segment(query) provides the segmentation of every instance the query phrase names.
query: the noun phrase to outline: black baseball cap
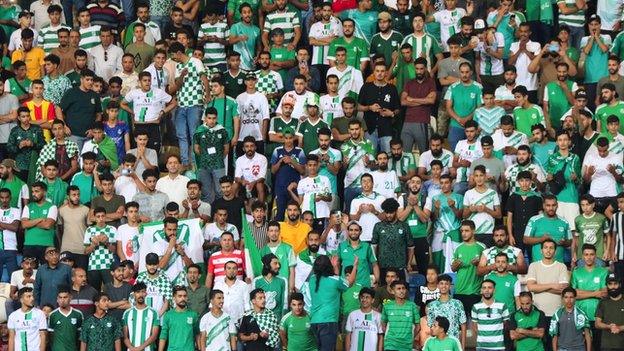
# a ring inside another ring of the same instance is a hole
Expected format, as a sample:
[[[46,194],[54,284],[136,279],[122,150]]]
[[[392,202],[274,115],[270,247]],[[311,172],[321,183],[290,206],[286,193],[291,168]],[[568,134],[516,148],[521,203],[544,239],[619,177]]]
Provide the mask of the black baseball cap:
[[[61,261],[74,261],[75,263],[75,259],[74,254],[68,251],[64,251],[60,254],[59,259]]]

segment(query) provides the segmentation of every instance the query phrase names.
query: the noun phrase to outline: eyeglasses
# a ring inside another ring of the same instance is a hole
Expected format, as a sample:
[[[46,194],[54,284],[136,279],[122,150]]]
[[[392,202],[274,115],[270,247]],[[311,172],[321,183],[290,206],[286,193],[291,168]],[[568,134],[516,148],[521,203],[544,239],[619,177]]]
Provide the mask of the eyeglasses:
[[[104,61],[107,61],[108,59],[108,55],[107,51],[104,51]]]

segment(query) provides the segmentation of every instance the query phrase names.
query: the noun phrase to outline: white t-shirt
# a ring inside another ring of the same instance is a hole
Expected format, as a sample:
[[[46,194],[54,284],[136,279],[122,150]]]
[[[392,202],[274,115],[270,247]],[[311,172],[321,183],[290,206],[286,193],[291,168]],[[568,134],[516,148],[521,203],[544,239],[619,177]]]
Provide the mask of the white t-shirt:
[[[459,160],[466,160],[472,162],[482,157],[483,155],[481,144],[479,140],[475,140],[471,145],[465,138],[457,143],[454,151],[455,155],[459,157]],[[470,167],[459,167],[457,170],[457,181],[468,181],[468,177],[470,176]]]
[[[114,183],[115,193],[124,197],[126,203],[132,201],[133,197],[138,191],[137,186],[133,178],[129,176],[121,175],[116,179]]]
[[[361,204],[372,204],[378,212],[382,212],[381,203],[387,198],[375,192],[367,196],[362,194],[352,200],[350,210],[350,216],[356,215]],[[368,242],[372,241],[372,234],[374,225],[380,221],[378,217],[371,212],[361,214],[360,218],[358,221],[362,228],[362,232],[359,238],[363,241]]]
[[[339,89],[338,94],[342,97],[347,96],[351,92],[358,95],[364,83],[364,80],[361,71],[350,66],[346,66],[345,70],[341,71],[335,66],[329,69],[327,73],[326,77],[332,74],[336,75],[339,80]]]
[[[383,333],[381,326],[381,314],[374,310],[368,313],[364,313],[359,309],[350,312],[344,329],[351,334],[351,345],[350,349],[345,351],[377,351],[378,335]],[[372,313],[372,318],[368,318],[366,317]],[[359,344],[363,341],[363,345]]]
[[[121,245],[123,251],[126,258],[133,261],[137,266],[139,263],[138,243],[139,227],[133,227],[128,224],[125,224],[118,227],[116,234],[115,240],[118,244],[116,245]]]
[[[207,241],[215,243],[218,243],[222,234],[227,231],[232,233],[235,241],[238,241],[240,238],[239,233],[236,227],[232,224],[226,223],[224,230],[218,226],[216,222],[213,222],[206,225],[203,232],[204,238]]]
[[[307,115],[306,110],[305,112],[306,101],[316,93],[307,90],[302,94],[297,94],[295,90],[293,90],[283,95],[281,99],[275,112],[278,115],[280,115],[282,111],[282,102],[285,96],[288,95],[295,98],[295,103],[292,114],[291,113],[291,118],[298,119]]]
[[[33,288],[33,283],[31,283],[23,284],[24,276],[23,269],[22,269],[14,271],[11,275],[10,280],[10,285],[16,287],[17,287],[18,290],[24,287],[29,287]],[[35,280],[36,278],[37,270],[35,269],[33,270],[32,279]]]
[[[373,189],[375,192],[387,198],[396,198],[396,193],[399,193],[401,190],[401,185],[395,170],[391,170],[383,171],[377,170],[370,173],[372,174],[374,184]]]
[[[19,209],[11,207],[5,210],[0,209],[0,222],[6,224],[10,224],[17,220],[18,222],[21,218],[21,213]],[[5,229],[0,231],[2,235],[3,250],[17,250],[17,242],[16,233],[9,230]]]
[[[339,93],[337,96],[333,97],[327,94],[320,96],[319,104],[323,121],[331,125],[332,120],[339,117],[344,117],[344,114],[341,103],[343,97]]]
[[[517,73],[516,84],[525,86],[529,91],[533,91],[537,90],[538,86],[538,75],[535,73],[530,73],[528,70],[528,65],[530,64],[531,60],[525,53],[521,53],[517,58],[515,66],[517,69]],[[529,40],[526,45],[527,50],[534,55],[536,55],[540,52],[541,48],[541,44]],[[515,54],[518,52],[520,47],[519,42],[513,42],[510,47],[510,53]]]
[[[240,120],[240,129],[238,141],[242,141],[247,136],[253,136],[258,141],[263,140],[262,131],[262,124],[264,119],[269,119],[270,115],[268,101],[265,95],[259,92],[252,94],[243,91],[236,99],[238,106],[238,113]]]
[[[433,14],[433,17],[436,22],[440,23],[440,29],[441,45],[444,51],[448,51],[447,40],[453,35],[460,32],[460,21],[462,17],[466,16],[466,10],[458,7],[453,10],[448,10],[446,9],[438,11]]]
[[[20,308],[12,313],[8,318],[8,329],[15,332],[14,340],[15,340],[14,350],[22,350],[35,351],[40,349],[40,331],[47,331],[47,319],[44,313],[39,308],[34,308],[25,314]]]
[[[314,23],[310,28],[308,35],[309,38],[320,39],[325,39],[332,36],[339,37],[343,36],[342,22],[331,20],[335,18],[332,17],[327,25],[321,21]],[[312,64],[316,65],[320,64],[329,65],[328,55],[329,53],[329,45],[320,46],[316,45],[312,47]]]
[[[172,96],[166,93],[163,89],[153,88],[150,91],[146,92],[140,89],[133,89],[125,95],[124,100],[130,103],[133,103],[134,121],[140,123],[152,122],[157,120],[161,111],[164,109],[165,105],[172,100]]]
[[[614,197],[618,195],[617,184],[613,175],[608,170],[608,166],[611,165],[615,166],[617,174],[622,174],[622,157],[614,153],[609,153],[606,158],[601,157],[596,154],[592,154],[593,157],[585,157],[583,164],[584,169],[590,166],[595,166],[595,172],[591,178],[589,193],[596,198],[610,197]]]
[[[463,207],[465,208],[474,205],[484,205],[492,211],[496,206],[500,206],[500,200],[497,192],[488,187],[484,193],[478,192],[476,188],[471,189],[466,192],[463,198]],[[478,213],[473,213],[468,217],[474,222],[476,227],[475,232],[477,234],[492,234],[495,226],[494,219],[489,213],[483,212],[476,212]]]
[[[440,160],[444,166],[443,169],[442,174],[448,174],[449,170],[452,165],[453,158],[453,154],[450,150],[443,149],[440,157],[434,157],[430,149],[426,152],[422,153],[419,159],[418,167],[421,168],[421,167],[426,169],[427,173],[429,173],[431,169],[430,164],[433,160]]]
[[[235,177],[243,179],[251,182],[266,177],[267,169],[267,164],[268,162],[265,156],[261,154],[256,152],[251,159],[244,155],[238,158],[235,163]]]
[[[491,136],[493,140],[493,147],[494,151],[499,151],[503,150],[507,146],[511,146],[517,149],[521,145],[529,145],[528,139],[526,135],[520,132],[515,131],[508,137],[504,135],[502,129],[497,129]],[[504,155],[503,158],[504,164],[506,168],[512,165],[516,162],[516,155]]]
[[[325,243],[325,249],[328,253],[332,254],[336,252],[341,242],[345,241],[347,236],[345,231],[342,231],[336,232],[333,228],[329,230]]]
[[[503,60],[486,53],[486,46],[484,42],[479,42],[478,46],[474,51],[480,53],[480,75],[499,75],[504,73]],[[499,32],[495,32],[495,41],[492,47],[496,50],[502,48],[504,48],[505,42],[503,34]]]
[[[312,211],[314,218],[328,218],[330,213],[330,208],[331,202],[323,201],[316,201],[316,196],[323,194],[330,194],[332,193],[330,180],[326,176],[318,175],[313,178],[307,177],[300,180],[297,187],[297,193],[303,196],[303,201],[301,207],[301,211]]]
[[[206,334],[206,344],[205,349],[206,351],[219,350],[230,350],[230,335],[235,335],[237,332],[235,324],[236,321],[232,319],[229,315],[224,312],[219,317],[215,317],[211,311],[204,314],[199,323],[199,331]]]

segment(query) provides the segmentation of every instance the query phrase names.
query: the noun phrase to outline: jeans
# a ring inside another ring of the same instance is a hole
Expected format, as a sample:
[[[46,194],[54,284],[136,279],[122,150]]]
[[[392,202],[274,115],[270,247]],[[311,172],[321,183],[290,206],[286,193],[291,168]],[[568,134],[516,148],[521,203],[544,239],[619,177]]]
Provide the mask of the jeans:
[[[62,3],[63,12],[65,16],[66,22],[70,27],[73,27],[73,12],[72,8],[76,8],[74,9],[78,10],[81,8],[86,6],[86,1],[84,0],[63,0]]]
[[[330,322],[328,323],[315,323],[311,324],[311,330],[316,340],[318,348],[318,351],[334,351],[336,347],[337,338],[339,330],[339,324],[336,322]]]
[[[68,139],[76,143],[78,147],[79,154],[81,154],[84,143],[88,140],[88,138],[83,136],[72,135],[68,137]]]
[[[368,139],[373,143],[373,147],[375,151],[379,150],[388,153],[391,151],[390,148],[390,142],[392,138],[392,136],[387,136],[379,137],[378,134],[378,130],[376,130],[372,133],[365,132],[367,133],[365,135],[367,139]]]
[[[157,24],[160,29],[161,33],[163,34],[163,38],[165,38],[165,28],[166,26],[169,22],[170,18],[167,16],[160,16],[152,15],[151,14],[150,19]],[[127,1],[131,1],[133,0],[129,0]]]
[[[0,252],[0,277],[4,268],[6,267],[8,280],[6,282],[10,281],[11,274],[18,269],[17,258],[17,250],[4,250]]]
[[[178,139],[181,159],[184,166],[189,165],[189,155],[190,145],[192,141],[192,136],[201,121],[202,110],[202,106],[198,105],[199,106],[194,106],[178,107],[176,113],[175,121],[176,135]]]
[[[215,198],[222,196],[219,181],[221,177],[225,176],[225,169],[206,169],[200,168],[197,172],[197,177],[202,183],[202,201],[212,203]]]
[[[291,199],[291,198],[288,192],[280,191],[276,191],[275,194],[276,211],[275,218],[273,218],[277,221],[283,221],[285,216],[285,211],[288,203]]]
[[[349,214],[350,212],[351,201],[362,193],[362,191],[361,187],[349,186],[350,187],[345,187],[344,194],[344,213],[345,213]]]
[[[569,30],[570,30],[569,39],[569,45],[573,47],[579,48],[580,46],[580,42],[583,36],[585,36],[585,31],[583,26],[578,27],[572,26],[568,26]]]
[[[466,136],[463,128],[458,127],[454,126],[449,126],[448,140],[450,148],[451,151],[454,152],[456,144],[457,144],[459,140],[466,139]]]

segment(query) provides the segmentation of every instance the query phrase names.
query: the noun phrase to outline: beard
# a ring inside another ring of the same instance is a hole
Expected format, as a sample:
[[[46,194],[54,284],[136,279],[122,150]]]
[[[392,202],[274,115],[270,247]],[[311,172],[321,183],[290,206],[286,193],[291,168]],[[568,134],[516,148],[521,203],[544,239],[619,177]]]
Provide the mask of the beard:
[[[614,298],[620,295],[621,293],[621,288],[617,288],[613,289],[608,289],[608,294],[609,296]]]
[[[395,161],[400,161],[402,157],[402,155],[400,154],[396,155],[398,154],[392,154],[392,159]]]
[[[143,304],[145,302],[145,298],[143,297],[137,297],[136,300],[139,304]]]
[[[511,80],[513,79],[508,79],[510,80],[505,80],[505,83],[508,85],[513,85],[515,83],[515,79]]]
[[[436,157],[437,158],[441,156],[443,152],[443,150],[442,149],[434,150],[432,148],[431,152],[432,156]]]
[[[387,171],[388,169],[388,164],[380,164],[379,167],[380,170],[383,171]]]
[[[425,75],[423,74],[416,74],[415,77],[417,80],[423,80],[425,77]]]
[[[181,308],[186,308],[187,304],[187,302],[185,301],[179,301],[181,302],[177,302],[176,305]]]
[[[294,222],[298,220],[299,220],[300,216],[301,215],[289,215],[288,218],[290,221]]]
[[[319,250],[319,245],[310,245],[308,248],[310,252],[315,253],[317,253]]]

